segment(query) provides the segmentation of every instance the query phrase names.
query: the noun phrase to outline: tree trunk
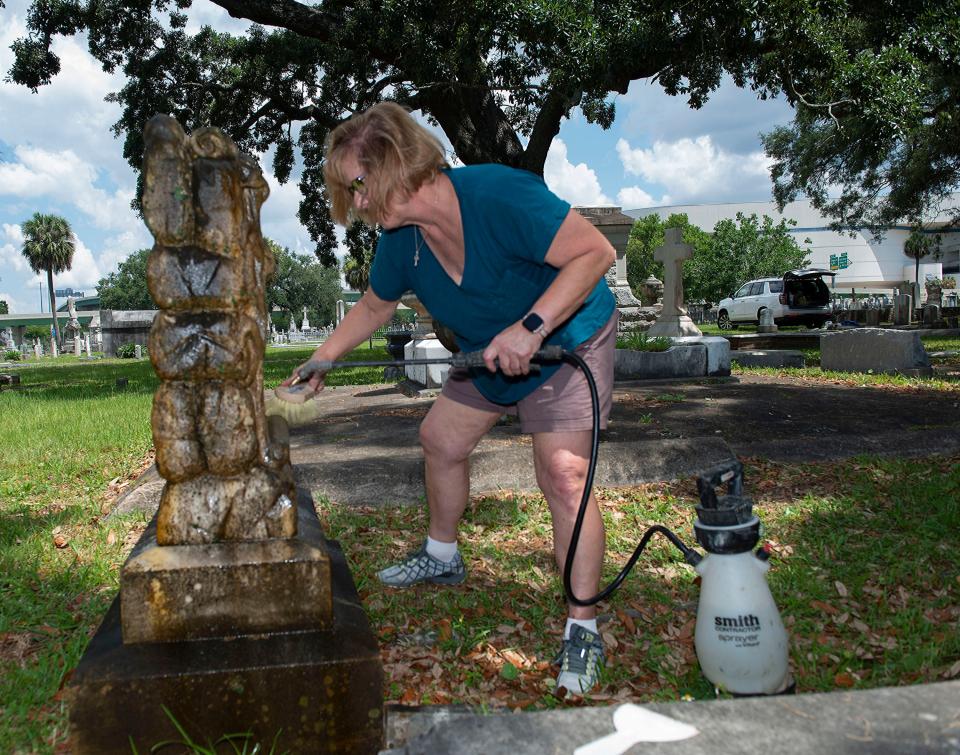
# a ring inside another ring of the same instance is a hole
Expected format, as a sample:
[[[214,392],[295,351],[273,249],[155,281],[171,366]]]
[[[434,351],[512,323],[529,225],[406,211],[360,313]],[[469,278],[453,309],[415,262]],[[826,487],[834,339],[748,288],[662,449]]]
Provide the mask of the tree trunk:
[[[62,351],[62,345],[59,326],[57,318],[56,307],[56,298],[53,286],[53,277],[52,268],[47,269],[49,298],[54,330],[54,339],[57,345],[58,350]]]

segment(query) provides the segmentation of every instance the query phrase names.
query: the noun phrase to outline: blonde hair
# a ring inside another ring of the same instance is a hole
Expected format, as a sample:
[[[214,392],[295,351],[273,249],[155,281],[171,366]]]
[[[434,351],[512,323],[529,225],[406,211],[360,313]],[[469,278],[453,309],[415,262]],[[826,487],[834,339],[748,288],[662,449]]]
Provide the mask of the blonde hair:
[[[406,109],[393,102],[381,102],[340,124],[329,133],[325,145],[324,181],[331,204],[331,218],[340,225],[347,225],[357,217],[371,225],[376,224],[394,197],[408,198],[442,169],[448,167],[443,147],[438,139],[414,120]],[[343,164],[344,160],[352,152],[362,168],[368,207],[363,210],[356,210],[349,187],[358,176],[345,174]]]

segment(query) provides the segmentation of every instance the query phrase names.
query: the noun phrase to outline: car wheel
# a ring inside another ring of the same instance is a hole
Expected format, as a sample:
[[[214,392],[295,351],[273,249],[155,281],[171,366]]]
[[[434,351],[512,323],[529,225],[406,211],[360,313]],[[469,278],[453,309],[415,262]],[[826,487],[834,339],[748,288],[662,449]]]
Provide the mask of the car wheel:
[[[721,310],[718,314],[717,319],[717,325],[720,330],[732,330],[733,326],[729,318],[728,314],[725,310]]]

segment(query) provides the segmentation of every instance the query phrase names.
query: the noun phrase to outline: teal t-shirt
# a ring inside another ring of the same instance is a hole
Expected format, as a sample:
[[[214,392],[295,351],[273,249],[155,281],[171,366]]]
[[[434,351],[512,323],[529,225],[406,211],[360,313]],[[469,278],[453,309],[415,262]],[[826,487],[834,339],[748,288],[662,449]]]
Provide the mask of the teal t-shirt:
[[[453,330],[462,351],[482,351],[498,333],[523,318],[558,275],[558,270],[543,260],[571,206],[548,189],[542,179],[533,173],[495,164],[464,166],[445,171],[453,185],[459,201],[465,246],[464,274],[459,286],[448,276],[425,242],[420,247],[418,264],[414,262],[416,247],[424,240],[412,225],[381,232],[370,276],[372,291],[383,300],[396,301],[408,290],[413,290],[434,318]],[[602,277],[577,312],[553,331],[546,342],[572,351],[607,323],[616,301]],[[477,389],[489,400],[504,405],[516,403],[548,379],[561,365],[545,365],[538,374],[512,377],[482,369],[471,372]]]

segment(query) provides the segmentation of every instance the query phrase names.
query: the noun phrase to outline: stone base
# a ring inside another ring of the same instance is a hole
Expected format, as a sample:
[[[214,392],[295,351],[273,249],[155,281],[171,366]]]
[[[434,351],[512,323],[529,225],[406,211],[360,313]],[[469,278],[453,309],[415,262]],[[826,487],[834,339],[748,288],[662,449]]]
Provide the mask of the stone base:
[[[267,752],[279,731],[275,752],[322,753],[376,753],[382,745],[382,673],[378,644],[370,628],[339,546],[333,541],[325,541],[332,575],[333,618],[328,629],[219,639],[125,645],[121,640],[120,599],[115,600],[75,671],[68,688],[71,727],[70,746],[75,754],[131,753],[131,743],[142,753],[161,741],[182,739],[163,709],[164,705],[195,741],[205,745],[228,733],[250,732],[246,752],[257,742]],[[313,507],[309,496],[301,495],[300,505]]]
[[[657,336],[678,337],[685,336],[701,336],[702,332],[688,315],[684,314],[682,315],[662,315],[647,332],[648,336],[652,337]]]
[[[451,356],[451,352],[447,350],[437,338],[422,338],[416,337],[404,346],[404,356],[405,360],[420,359],[441,359]],[[435,365],[406,365],[405,372],[407,378],[428,388],[438,388],[443,385],[450,368],[448,364],[437,364]]]
[[[615,353],[614,376],[617,380],[643,379],[656,380],[680,378],[703,377],[707,375],[707,348],[705,344],[695,343],[672,347],[666,351],[658,352],[617,349]]]
[[[249,542],[237,541],[198,545],[159,546],[156,541],[156,518],[152,521],[121,570],[121,617],[123,641],[127,644],[241,636],[265,632],[321,629],[330,625],[334,613],[330,588],[330,562],[324,538],[310,500],[298,507],[297,536]]]

